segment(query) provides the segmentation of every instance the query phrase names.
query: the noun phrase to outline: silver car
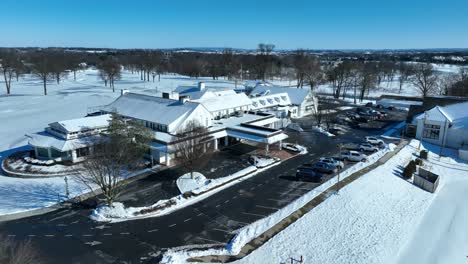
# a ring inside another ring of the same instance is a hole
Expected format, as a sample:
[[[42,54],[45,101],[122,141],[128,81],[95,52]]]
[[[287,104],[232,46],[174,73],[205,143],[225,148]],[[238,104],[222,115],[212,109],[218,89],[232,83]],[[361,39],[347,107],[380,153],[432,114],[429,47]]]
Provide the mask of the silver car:
[[[335,166],[340,170],[344,168],[344,163],[341,161],[330,157],[328,158],[323,157],[319,159],[319,161],[325,163],[330,164]]]

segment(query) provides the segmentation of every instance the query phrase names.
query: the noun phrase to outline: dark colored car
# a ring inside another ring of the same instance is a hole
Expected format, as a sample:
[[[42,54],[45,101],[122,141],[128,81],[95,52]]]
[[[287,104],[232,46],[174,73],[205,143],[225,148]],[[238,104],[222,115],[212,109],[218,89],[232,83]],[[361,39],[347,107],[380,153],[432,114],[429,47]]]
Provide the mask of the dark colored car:
[[[308,167],[302,166],[303,167],[299,167],[296,172],[296,179],[298,180],[302,180],[316,182],[321,182],[322,180],[322,175],[316,172],[312,167]]]
[[[373,103],[371,102],[369,102],[364,105],[367,107],[372,107],[373,105]]]
[[[359,116],[361,117],[354,119],[357,121],[362,123],[366,123],[369,122],[369,119],[363,116]]]

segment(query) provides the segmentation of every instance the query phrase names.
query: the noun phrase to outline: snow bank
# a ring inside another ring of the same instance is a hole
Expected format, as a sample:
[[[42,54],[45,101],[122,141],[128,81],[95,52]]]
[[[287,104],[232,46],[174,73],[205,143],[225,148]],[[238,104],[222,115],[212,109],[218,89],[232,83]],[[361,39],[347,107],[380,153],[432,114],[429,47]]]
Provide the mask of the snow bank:
[[[300,208],[335,184],[338,176],[334,176],[329,180],[294,201],[266,218],[261,219],[239,230],[237,234],[224,249],[212,249],[200,251],[191,251],[183,250],[179,251],[175,250],[170,250],[165,253],[161,262],[166,264],[185,263],[187,258],[200,256],[213,255],[234,255],[238,254],[243,246],[266,231],[285,218]],[[340,179],[344,179],[356,172],[374,163],[391,150],[388,147],[369,156],[367,161],[357,163],[346,170],[340,173]],[[272,261],[258,260],[245,263],[271,263],[278,262],[281,260],[277,259]],[[301,241],[301,243],[307,246],[310,241]],[[284,252],[280,248],[273,251]],[[307,232],[306,229],[301,232]],[[324,228],[326,226],[320,225]],[[289,244],[286,243],[282,246]],[[299,239],[297,237],[293,239]],[[310,246],[308,251],[310,252]]]
[[[209,180],[209,184],[202,185],[197,188],[167,200],[160,200],[157,203],[147,207],[133,207],[123,208],[119,206],[118,209],[98,208],[90,215],[92,220],[104,222],[120,222],[125,221],[159,216],[168,214],[180,209],[198,202],[222,190],[247,179],[271,167],[279,164],[281,162],[277,162],[259,170],[254,166],[250,166],[239,171],[231,175],[225,177]]]
[[[315,126],[311,129],[314,131],[321,133],[330,137],[334,137],[335,135],[327,131],[321,127],[317,126]]]
[[[188,192],[201,187],[205,185],[209,184],[210,181],[206,179],[206,177],[202,174],[198,172],[195,172],[191,173],[187,173],[181,176],[176,180],[176,184],[181,193],[183,193]]]

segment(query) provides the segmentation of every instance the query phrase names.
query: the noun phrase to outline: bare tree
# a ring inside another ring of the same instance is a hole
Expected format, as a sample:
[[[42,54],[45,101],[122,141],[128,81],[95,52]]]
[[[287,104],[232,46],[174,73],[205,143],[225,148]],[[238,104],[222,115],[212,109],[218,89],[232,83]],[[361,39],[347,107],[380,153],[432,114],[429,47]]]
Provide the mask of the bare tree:
[[[15,73],[15,71],[19,62],[17,57],[15,53],[11,51],[5,51],[0,54],[0,68],[3,74],[4,79],[6,88],[6,91],[8,95],[11,93],[11,80]]]
[[[128,173],[141,167],[141,162],[148,151],[148,144],[154,137],[152,132],[137,121],[124,119],[124,118],[113,112],[108,131],[94,147],[90,154],[82,164],[82,168],[76,173],[75,178],[93,191],[93,187],[98,186],[101,190],[106,202],[109,207],[113,207],[113,202],[118,196],[126,184],[125,177]]]
[[[414,67],[414,76],[412,82],[418,89],[423,97],[425,97],[433,93],[437,90],[438,77],[435,73],[432,65],[427,63],[420,63]]]
[[[116,58],[110,57],[111,58],[107,58],[96,66],[99,69],[101,78],[105,81],[105,85],[108,81],[110,88],[115,92],[114,80],[119,80],[121,77],[121,65]]]
[[[447,95],[449,94],[449,90],[457,83],[458,79],[458,78],[457,74],[449,73],[445,73],[447,74],[440,75],[440,76],[438,79],[438,83],[439,91],[438,91],[440,95]]]
[[[398,74],[399,89],[399,93],[401,93],[403,85],[407,82],[408,82],[411,76],[413,75],[414,71],[412,65],[404,62],[399,62],[398,66],[399,76]]]
[[[209,160],[206,156],[210,154],[211,152],[206,145],[208,141],[215,140],[208,136],[208,129],[196,121],[189,121],[182,130],[177,133],[178,138],[178,142],[175,146],[176,155],[179,159],[184,167],[191,173],[191,177],[193,178],[193,171],[198,168],[202,167],[203,161]]]
[[[11,238],[0,235],[0,263],[9,264],[38,264],[42,263],[40,258],[39,253],[33,246],[30,240],[23,241],[19,242],[15,241]]]
[[[54,77],[54,69],[50,58],[50,54],[47,52],[39,52],[37,53],[32,55],[31,60],[32,66],[32,70],[35,75],[42,80],[43,84],[44,95],[47,95],[47,81],[48,81]]]

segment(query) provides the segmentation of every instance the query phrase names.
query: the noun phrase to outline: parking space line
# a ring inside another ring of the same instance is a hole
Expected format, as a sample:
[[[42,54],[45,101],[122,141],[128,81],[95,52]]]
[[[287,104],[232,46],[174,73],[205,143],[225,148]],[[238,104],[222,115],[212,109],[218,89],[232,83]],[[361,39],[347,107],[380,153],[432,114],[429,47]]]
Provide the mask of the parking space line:
[[[238,196],[236,195],[231,198],[234,199],[238,198]]]
[[[130,233],[128,232],[121,232],[120,235],[130,235]]]
[[[218,205],[214,206],[217,208],[221,206],[219,203]]]
[[[31,234],[29,235],[27,236],[29,237],[36,237],[36,235]]]
[[[202,240],[208,241],[213,243],[217,243],[224,244],[223,242],[218,241],[205,238],[203,238],[198,236],[196,237]]]
[[[167,226],[170,228],[176,226],[176,224],[172,224],[172,225]]]
[[[90,237],[94,235],[90,234],[84,234],[81,236],[86,237]]]
[[[288,193],[280,193],[278,194],[285,195],[295,196],[299,197],[303,195],[304,194],[300,194]]]
[[[223,232],[228,234],[232,233],[230,231],[216,228],[211,229],[213,230]]]
[[[183,221],[183,222],[187,222],[191,220],[193,218],[188,218]]]
[[[196,215],[198,217],[204,214],[202,213],[200,213]]]
[[[106,233],[102,235],[106,236],[112,236],[112,234],[110,233]]]
[[[231,200],[227,200],[223,203],[225,204],[229,202]]]
[[[254,213],[242,212],[243,214],[255,216],[265,218],[263,217],[267,217],[267,215],[256,214]]]
[[[256,207],[268,209],[275,210],[279,210],[280,208],[266,206],[258,205],[256,205]]]
[[[272,198],[266,200],[268,200],[278,202],[286,202],[288,201],[284,200],[270,199]]]
[[[68,235],[65,235],[65,237],[72,237],[74,235],[70,234],[66,234]]]
[[[43,236],[47,237],[54,237],[56,235],[50,234],[48,234]]]
[[[252,187],[248,190],[253,190],[257,187],[253,186],[255,187]]]
[[[17,235],[8,235],[8,237],[15,237]]]
[[[158,229],[152,229],[154,230],[149,230],[146,232],[150,233],[158,231]]]

